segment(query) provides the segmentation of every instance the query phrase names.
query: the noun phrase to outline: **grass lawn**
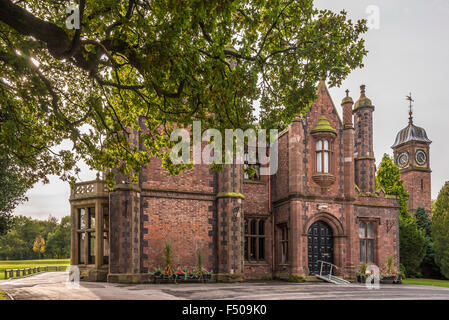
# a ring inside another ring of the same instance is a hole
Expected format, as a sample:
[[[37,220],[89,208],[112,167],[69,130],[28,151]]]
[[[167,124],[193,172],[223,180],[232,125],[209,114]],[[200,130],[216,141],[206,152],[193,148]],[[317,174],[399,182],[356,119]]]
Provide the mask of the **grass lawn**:
[[[40,260],[12,260],[0,261],[0,280],[5,278],[4,271],[6,269],[19,269],[32,267],[45,266],[66,266],[70,265],[70,259],[42,259]]]
[[[449,280],[445,280],[427,279],[415,278],[409,279],[411,278],[407,279],[403,279],[402,282],[403,284],[420,285],[438,286],[441,287],[449,287]]]
[[[0,292],[0,301],[3,300],[9,300],[5,294],[1,291]]]

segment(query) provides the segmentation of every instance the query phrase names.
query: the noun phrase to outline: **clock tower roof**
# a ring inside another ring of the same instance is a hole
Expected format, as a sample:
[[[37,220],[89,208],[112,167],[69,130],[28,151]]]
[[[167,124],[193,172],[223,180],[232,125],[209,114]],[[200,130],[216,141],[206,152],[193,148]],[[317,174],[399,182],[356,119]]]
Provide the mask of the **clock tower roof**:
[[[396,139],[392,147],[393,148],[397,147],[406,143],[410,141],[417,141],[426,143],[430,143],[432,142],[427,136],[426,131],[422,128],[415,125],[414,125],[412,121],[410,121],[407,127],[406,127],[399,131],[399,132],[396,137]]]
[[[393,148],[397,147],[406,143],[410,141],[415,141],[429,143],[433,142],[427,137],[426,131],[422,128],[414,125],[413,121],[412,102],[414,102],[411,94],[405,97],[409,102],[409,122],[408,126],[403,129],[397,134],[395,142],[392,147]]]

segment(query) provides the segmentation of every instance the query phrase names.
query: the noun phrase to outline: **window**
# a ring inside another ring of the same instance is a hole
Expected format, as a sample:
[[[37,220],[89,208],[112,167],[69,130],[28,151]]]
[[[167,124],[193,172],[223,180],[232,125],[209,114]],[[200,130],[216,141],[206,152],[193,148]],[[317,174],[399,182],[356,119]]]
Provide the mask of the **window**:
[[[250,177],[247,173],[248,172],[244,171],[244,179],[247,180],[260,181],[260,163],[258,163],[257,156],[257,152],[253,150],[254,151],[248,151],[252,153],[250,158],[249,153],[245,153],[244,156],[244,169],[251,167],[255,169],[255,173],[254,175]],[[250,161],[251,156],[254,160],[254,157],[256,157],[256,163],[249,163],[255,161]]]
[[[264,261],[265,257],[265,220],[261,219],[252,218],[250,219],[245,219],[244,231],[245,233],[245,247],[244,251],[245,256],[245,260],[250,261]]]
[[[281,228],[281,263],[287,263],[288,261],[288,230],[287,225],[283,225]]]
[[[86,208],[78,208],[78,226],[77,230],[78,238],[78,264],[94,264],[95,262],[95,207],[90,207]]]
[[[374,227],[372,222],[360,222],[359,225],[360,250],[360,263],[374,263]]]
[[[423,179],[421,179],[421,191],[425,190],[424,189]]]
[[[316,153],[316,172],[321,173],[329,173],[330,169],[330,156],[331,154],[329,141],[325,139],[321,139],[316,141],[316,147],[315,145]]]
[[[103,206],[103,223],[104,221],[103,228],[103,264],[108,264],[109,262],[109,213],[108,208],[107,206]]]

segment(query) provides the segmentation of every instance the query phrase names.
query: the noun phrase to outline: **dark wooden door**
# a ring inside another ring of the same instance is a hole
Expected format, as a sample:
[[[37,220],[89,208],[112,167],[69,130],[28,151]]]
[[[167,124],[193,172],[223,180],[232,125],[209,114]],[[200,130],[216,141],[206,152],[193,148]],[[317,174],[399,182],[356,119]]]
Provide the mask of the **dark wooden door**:
[[[333,264],[333,233],[331,228],[325,223],[321,221],[317,221],[311,225],[308,231],[308,265],[310,274],[319,274],[321,265],[320,260],[328,262]],[[324,264],[323,269],[323,274],[328,274],[330,269],[329,265]]]

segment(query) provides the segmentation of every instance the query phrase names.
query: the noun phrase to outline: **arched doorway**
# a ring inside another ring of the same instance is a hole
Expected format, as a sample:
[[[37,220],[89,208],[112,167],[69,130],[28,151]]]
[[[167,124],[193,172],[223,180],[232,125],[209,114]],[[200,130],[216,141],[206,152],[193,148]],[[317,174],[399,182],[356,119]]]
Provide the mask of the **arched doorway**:
[[[326,223],[322,221],[315,221],[310,227],[308,231],[308,266],[310,274],[319,274],[321,265],[320,260],[331,263],[333,263],[333,232],[330,226]],[[327,274],[330,268],[329,265],[323,265],[323,274]]]

